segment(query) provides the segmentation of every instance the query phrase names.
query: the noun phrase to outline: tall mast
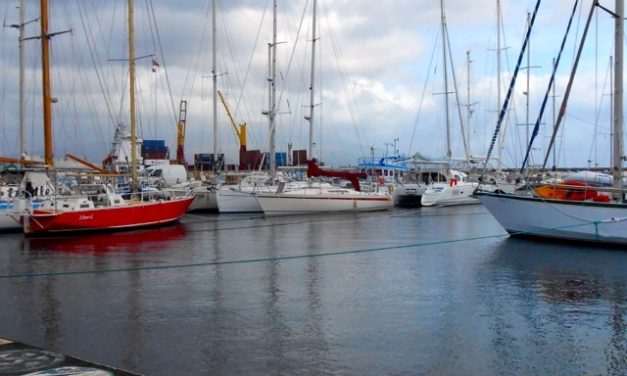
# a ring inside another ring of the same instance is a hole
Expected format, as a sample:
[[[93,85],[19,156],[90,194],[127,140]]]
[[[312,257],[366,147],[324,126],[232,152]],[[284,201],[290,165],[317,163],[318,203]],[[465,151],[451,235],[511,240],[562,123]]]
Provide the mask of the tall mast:
[[[529,124],[530,126],[529,117],[530,90],[530,71],[531,65],[530,67],[531,44],[531,40],[529,40],[527,50],[527,64],[526,71],[527,69],[526,86],[526,121],[525,125],[526,131],[526,145],[530,144],[529,143]],[[531,27],[530,26],[530,14],[528,11],[527,16],[527,28]],[[553,123],[555,124],[555,120]],[[500,91],[500,86],[499,89]]]
[[[48,23],[48,0],[40,0],[41,22],[41,36],[42,58],[42,72],[43,94],[43,110],[44,132],[44,148],[45,146],[44,158],[46,166],[53,167],[54,163],[53,159],[52,124],[52,106],[50,72],[49,46]]]
[[[312,33],[312,50],[311,63],[310,90],[310,108],[309,115],[304,118],[309,121],[309,136],[308,155],[311,160],[313,157],[313,138],[314,116],[314,94],[315,66],[315,46],[317,38],[316,31],[316,22],[317,0],[313,0]]]
[[[446,120],[447,149],[447,161],[450,162],[452,157],[450,131],[449,109],[448,92],[448,79],[447,66],[446,43],[446,22],[444,10],[444,5],[443,0],[440,0],[441,14],[442,41],[443,53],[443,63],[444,85],[445,106]]]
[[[614,112],[613,165],[614,187],[618,188],[622,188],[623,154],[623,55],[624,17],[624,0],[616,0],[615,17],[615,46],[614,69]]]
[[[553,96],[552,100],[553,106],[553,118],[552,120],[554,133],[557,125],[556,120],[556,87],[555,83],[552,87]],[[554,147],[553,150],[553,169],[555,169],[557,161],[556,158],[556,147]],[[552,60],[552,65],[555,70],[556,59],[554,57]],[[529,143],[528,140],[527,143]]]
[[[269,154],[270,172],[273,176],[276,171],[275,151],[276,151],[275,139],[276,129],[275,123],[276,107],[276,56],[277,34],[277,0],[273,0],[273,36],[270,53],[271,63],[271,76],[269,80],[270,82],[270,96],[269,123],[270,130],[269,145]]]
[[[496,0],[497,8],[497,47],[496,51],[497,55],[497,109],[501,104],[501,53],[501,47],[500,42],[501,38],[500,33],[501,15],[501,11],[500,0]],[[498,148],[498,162],[499,170],[502,166],[502,155],[504,139],[504,130],[498,139],[499,143]]]
[[[133,188],[137,188],[137,146],[136,142],[137,138],[136,127],[135,98],[135,49],[134,40],[135,36],[134,29],[134,11],[133,0],[128,0],[128,35],[129,39],[128,43],[129,53],[129,81],[130,115],[131,148],[131,177]]]
[[[213,98],[212,104],[213,108],[213,161],[212,165],[214,174],[217,170],[218,150],[217,141],[218,137],[217,118],[217,72],[216,63],[217,59],[216,54],[217,32],[216,19],[216,0],[212,0],[212,76]]]
[[[24,152],[24,147],[25,143],[24,138],[25,117],[24,94],[25,90],[24,83],[24,73],[25,69],[24,66],[25,62],[24,55],[24,48],[23,44],[25,24],[25,0],[20,0],[19,11],[19,62],[20,66],[19,73],[19,142],[19,158],[21,159]]]

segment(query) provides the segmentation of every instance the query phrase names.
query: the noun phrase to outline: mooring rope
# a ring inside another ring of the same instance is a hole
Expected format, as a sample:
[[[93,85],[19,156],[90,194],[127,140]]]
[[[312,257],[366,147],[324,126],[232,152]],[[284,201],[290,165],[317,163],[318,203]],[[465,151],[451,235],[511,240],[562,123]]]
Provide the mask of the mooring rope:
[[[503,233],[454,239],[429,241],[423,242],[357,249],[341,251],[334,251],[311,254],[304,254],[247,259],[203,262],[180,264],[158,265],[151,265],[135,267],[100,269],[93,269],[62,271],[42,272],[28,272],[0,275],[0,279],[11,279],[56,276],[63,276],[89,274],[98,274],[137,271],[176,269],[228,265],[286,261],[304,259],[328,257],[355,254],[369,253],[412,248],[419,248],[433,246],[507,237],[509,235],[533,235],[532,233],[524,231]],[[605,220],[590,221],[587,223],[556,227],[548,230],[554,230],[571,228],[593,224],[597,229],[600,224],[614,223],[627,220],[627,217],[613,218],[603,219]]]

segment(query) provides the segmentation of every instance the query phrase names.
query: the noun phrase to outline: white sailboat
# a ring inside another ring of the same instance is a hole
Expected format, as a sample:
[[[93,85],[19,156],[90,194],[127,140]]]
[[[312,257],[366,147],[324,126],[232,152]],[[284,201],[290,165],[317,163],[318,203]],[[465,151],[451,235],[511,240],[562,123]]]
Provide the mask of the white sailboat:
[[[422,194],[421,201],[422,206],[449,206],[454,205],[477,204],[481,203],[476,198],[472,197],[473,191],[480,185],[476,182],[471,182],[467,180],[467,174],[456,170],[451,169],[448,182],[435,182],[429,185],[424,193]]]
[[[504,228],[512,235],[532,236],[568,240],[585,241],[623,245],[627,244],[627,207],[623,185],[623,46],[624,0],[617,0],[615,8],[615,66],[614,127],[614,141],[612,170],[614,187],[610,189],[593,187],[587,184],[553,186],[553,198],[543,197],[537,191],[530,191],[523,194],[500,194],[485,192],[477,192],[477,197]],[[564,113],[574,75],[587,32],[596,4],[593,4],[568,86],[565,93],[558,120],[554,128],[557,130]],[[545,166],[550,150],[550,146],[545,157]],[[600,191],[605,191],[614,196],[604,195]],[[532,20],[536,18],[537,4]],[[524,41],[523,52],[528,41]],[[497,123],[496,134],[501,123]],[[501,113],[507,109],[505,104]]]
[[[421,196],[421,206],[441,206],[471,204],[477,204],[480,202],[471,195],[479,183],[467,181],[467,175],[460,171],[449,169],[447,182],[432,182]],[[448,35],[443,0],[440,3],[441,17],[442,39],[443,66],[445,107],[446,119],[447,141],[447,160],[450,164],[452,157],[450,134],[448,90],[447,51]],[[466,149],[467,159],[470,158],[466,144]],[[462,138],[466,141],[463,133]]]
[[[315,159],[309,159],[308,164],[308,170],[307,175],[309,179],[316,176],[341,177],[351,180],[355,189],[343,188],[324,183],[314,183],[310,182],[303,188],[274,193],[256,193],[257,200],[265,215],[276,215],[307,214],[329,212],[360,211],[385,210],[393,207],[394,203],[392,197],[387,190],[383,192],[360,192],[357,177],[363,175],[344,172],[323,170],[317,167]],[[313,144],[314,104],[315,45],[317,40],[316,27],[317,0],[313,0],[312,17],[312,44],[309,115],[305,117],[309,124],[309,138],[308,157],[312,158]],[[273,157],[271,149],[271,158]]]

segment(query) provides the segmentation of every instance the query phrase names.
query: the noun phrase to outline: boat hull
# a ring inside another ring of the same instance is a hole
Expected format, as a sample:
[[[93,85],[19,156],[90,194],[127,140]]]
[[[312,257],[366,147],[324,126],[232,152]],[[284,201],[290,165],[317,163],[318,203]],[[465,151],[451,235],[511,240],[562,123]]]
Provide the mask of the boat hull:
[[[545,199],[512,195],[481,192],[476,194],[478,198],[507,232],[513,235],[542,237],[566,240],[595,242],[617,244],[627,244],[627,205],[621,204],[565,201]]]
[[[366,211],[372,211],[387,210],[393,207],[394,203],[391,196],[387,195],[353,195],[349,194],[345,195],[325,194],[265,194],[259,193],[256,197],[265,215],[271,216],[280,215],[305,214],[337,212]]]
[[[247,213],[264,212],[258,202],[254,191],[248,191],[232,188],[224,188],[217,191],[217,202],[219,213]]]
[[[463,182],[454,186],[447,183],[435,183],[429,186],[426,191],[422,194],[421,201],[422,206],[446,206],[457,205],[480,204],[479,200],[471,195],[478,185],[477,183]]]
[[[187,211],[217,211],[218,209],[216,193],[216,189],[212,187],[203,187],[199,188],[195,188],[191,191],[195,197],[195,199],[189,207]]]
[[[426,190],[426,188],[424,185],[414,184],[405,184],[403,185],[396,185],[394,189],[393,196],[394,201],[395,205],[400,207],[407,208],[421,207],[421,200],[422,196]]]
[[[15,232],[22,231],[23,226],[21,220],[22,215],[27,212],[26,208],[30,205],[31,210],[41,207],[42,203],[41,201],[33,201],[22,198],[16,198],[9,202],[0,202],[0,232]]]
[[[21,230],[22,226],[20,222],[20,218],[19,214],[14,212],[13,210],[8,209],[0,211],[0,232],[12,232]]]
[[[32,214],[24,216],[24,233],[29,235],[82,231],[107,231],[119,229],[127,229],[154,226],[177,221],[186,211],[194,199],[192,196],[170,200],[146,202],[119,206],[67,211],[53,212],[41,210],[34,210]]]

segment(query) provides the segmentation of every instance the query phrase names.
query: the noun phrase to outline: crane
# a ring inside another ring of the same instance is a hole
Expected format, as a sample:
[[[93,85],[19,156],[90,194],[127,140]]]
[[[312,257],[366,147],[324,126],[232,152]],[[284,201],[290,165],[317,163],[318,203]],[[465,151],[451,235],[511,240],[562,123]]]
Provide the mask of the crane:
[[[246,151],[247,146],[246,123],[239,124],[239,129],[229,109],[227,104],[221,91],[217,91],[217,92],[224,107],[228,117],[234,129],[235,133],[238,138],[240,146],[240,151]]]

